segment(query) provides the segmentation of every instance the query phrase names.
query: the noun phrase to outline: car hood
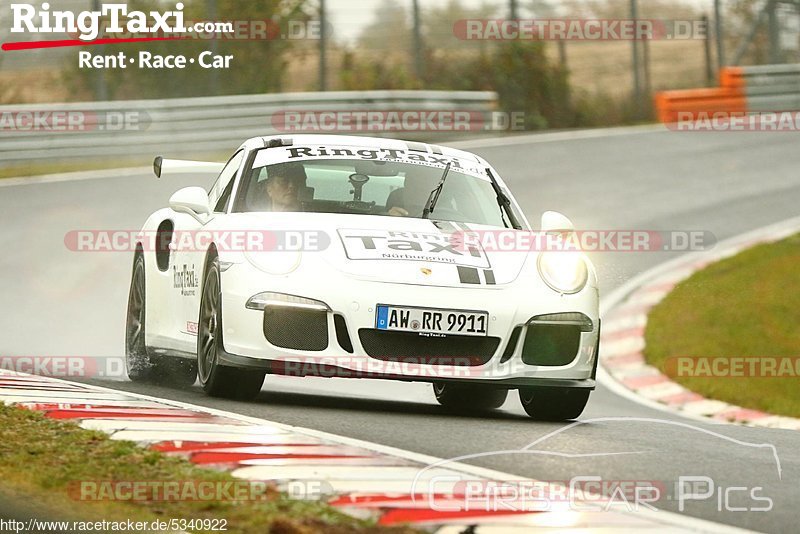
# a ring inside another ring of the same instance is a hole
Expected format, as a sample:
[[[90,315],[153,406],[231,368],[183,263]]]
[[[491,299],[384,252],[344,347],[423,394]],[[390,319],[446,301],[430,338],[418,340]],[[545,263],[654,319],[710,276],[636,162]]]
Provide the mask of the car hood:
[[[301,216],[295,213],[246,213],[225,216],[225,229],[264,232],[277,248],[283,250],[297,248],[298,243],[302,243],[302,262],[305,267],[316,261],[325,267],[331,267],[342,273],[358,279],[431,286],[464,287],[484,286],[488,287],[512,283],[520,275],[528,255],[526,250],[500,250],[495,246],[483,246],[483,243],[496,242],[497,232],[513,233],[518,231],[487,226],[425,219],[362,215],[306,213]],[[484,238],[475,239],[476,234]]]

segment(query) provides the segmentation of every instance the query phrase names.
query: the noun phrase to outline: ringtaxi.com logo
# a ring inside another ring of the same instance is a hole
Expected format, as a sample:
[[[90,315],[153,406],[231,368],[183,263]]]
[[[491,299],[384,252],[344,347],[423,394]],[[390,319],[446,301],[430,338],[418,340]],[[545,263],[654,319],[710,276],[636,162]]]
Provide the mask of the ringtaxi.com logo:
[[[154,34],[161,32],[170,33],[183,33],[188,31],[185,24],[182,1],[175,4],[174,10],[161,12],[157,11],[146,12],[129,9],[128,5],[119,3],[104,4],[97,10],[76,12],[56,10],[51,11],[49,3],[43,2],[38,10],[33,4],[19,3],[11,4],[13,22],[10,33],[78,34],[79,40],[90,41],[97,39],[101,30],[101,19],[106,18],[108,25],[105,30],[110,34],[119,34],[123,32]]]

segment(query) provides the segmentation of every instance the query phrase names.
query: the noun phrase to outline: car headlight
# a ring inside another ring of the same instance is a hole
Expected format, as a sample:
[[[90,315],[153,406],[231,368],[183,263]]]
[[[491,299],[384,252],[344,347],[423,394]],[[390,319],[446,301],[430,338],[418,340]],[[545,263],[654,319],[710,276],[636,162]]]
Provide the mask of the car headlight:
[[[246,304],[246,309],[259,310],[263,311],[268,307],[284,307],[324,312],[331,311],[330,307],[325,303],[319,300],[276,292],[262,292],[251,297]]]
[[[276,275],[283,275],[288,274],[296,270],[300,263],[302,256],[301,251],[246,251],[245,256],[251,264],[266,273]]]
[[[569,294],[576,293],[582,290],[588,281],[588,268],[581,252],[573,251],[555,251],[553,252],[544,252],[539,255],[537,264],[540,275],[546,284],[554,290],[560,293]]]

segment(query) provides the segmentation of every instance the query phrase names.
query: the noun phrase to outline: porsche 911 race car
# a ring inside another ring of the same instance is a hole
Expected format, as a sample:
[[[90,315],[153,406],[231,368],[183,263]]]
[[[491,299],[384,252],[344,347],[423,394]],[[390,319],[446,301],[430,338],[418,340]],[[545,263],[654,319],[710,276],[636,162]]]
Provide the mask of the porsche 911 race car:
[[[126,355],[128,374],[132,380],[164,379],[188,385],[198,380],[208,395],[252,399],[262,389],[265,375],[371,378],[430,382],[440,404],[456,410],[487,410],[503,405],[509,390],[517,389],[526,412],[537,419],[572,419],[581,414],[595,385],[600,327],[597,277],[591,262],[578,250],[542,248],[528,238],[545,236],[552,245],[574,232],[571,221],[559,213],[544,212],[541,228],[535,233],[497,172],[484,159],[467,152],[423,143],[349,136],[297,135],[290,138],[257,137],[243,143],[226,164],[155,159],[155,173],[162,178],[177,172],[218,172],[218,177],[209,192],[197,186],[180,189],[169,199],[169,206],[152,213],[137,236],[127,314]]]

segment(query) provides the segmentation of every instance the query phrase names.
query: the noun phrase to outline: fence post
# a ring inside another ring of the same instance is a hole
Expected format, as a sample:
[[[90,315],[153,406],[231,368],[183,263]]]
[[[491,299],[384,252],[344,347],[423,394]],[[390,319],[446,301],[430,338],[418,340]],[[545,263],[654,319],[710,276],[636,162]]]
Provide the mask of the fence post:
[[[327,42],[327,30],[326,32],[327,18],[325,0],[319,0],[320,39],[319,40],[319,91],[327,91],[327,60],[326,56]]]
[[[414,65],[416,76],[421,81],[424,75],[423,52],[423,46],[421,28],[421,21],[419,0],[412,0],[413,16],[413,27]]]
[[[632,66],[634,90],[634,96],[635,110],[637,117],[641,115],[642,107],[642,84],[640,68],[639,47],[638,39],[632,39]],[[634,21],[638,19],[638,4],[637,0],[630,0],[630,18]]]
[[[722,12],[721,5],[721,0],[714,0],[715,33],[717,57],[718,70],[726,66],[723,37],[724,39],[723,30]]]

